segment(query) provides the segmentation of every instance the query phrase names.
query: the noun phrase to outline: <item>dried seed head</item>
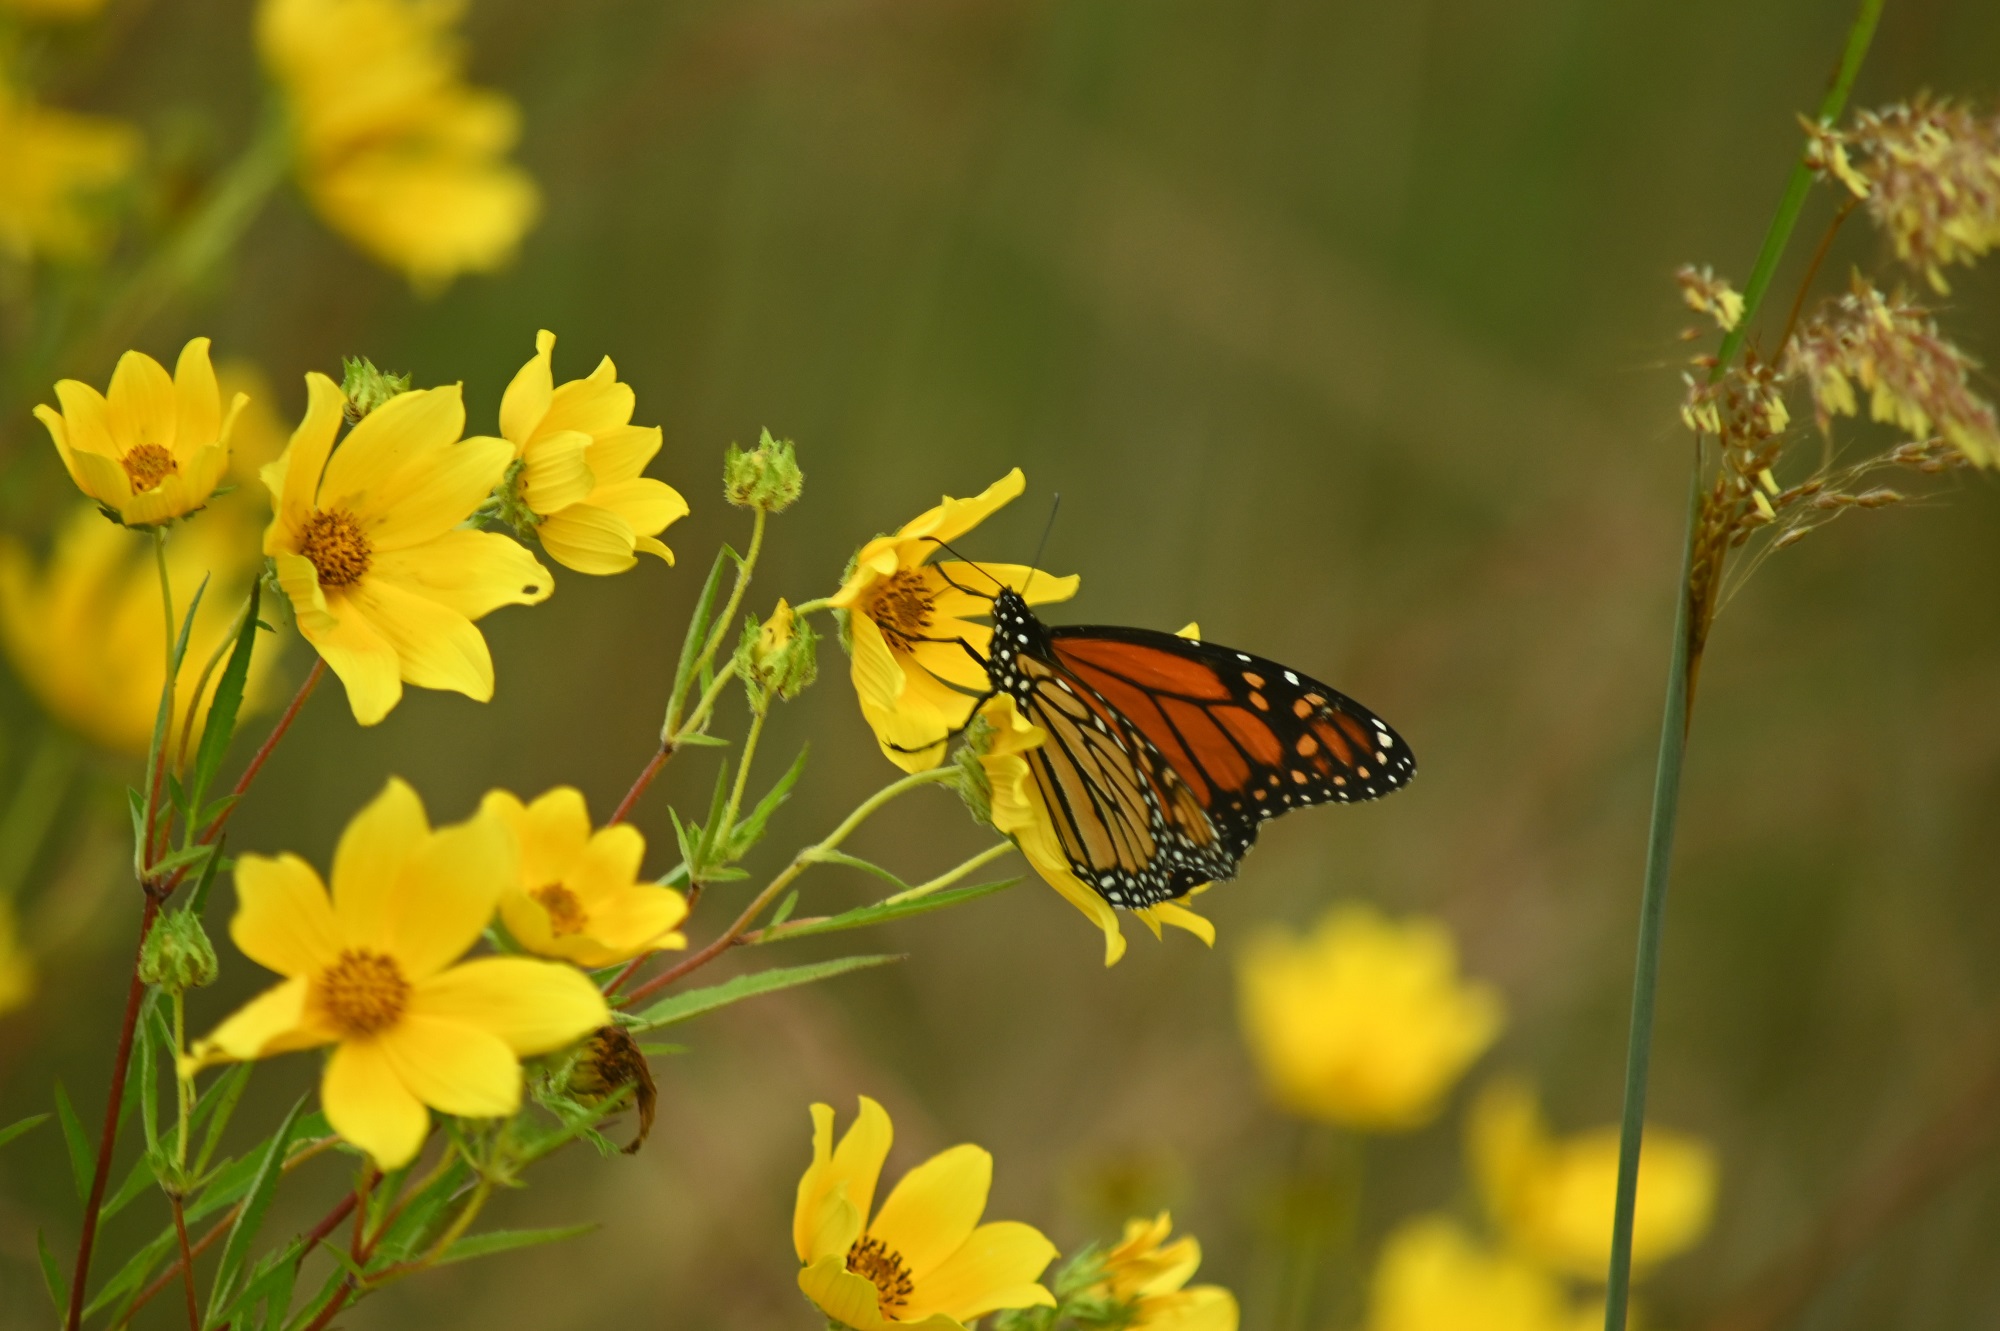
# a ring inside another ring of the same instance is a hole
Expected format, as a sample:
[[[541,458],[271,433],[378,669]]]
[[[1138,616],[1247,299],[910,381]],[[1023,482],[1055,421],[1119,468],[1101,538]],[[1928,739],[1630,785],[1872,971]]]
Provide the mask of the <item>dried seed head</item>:
[[[1924,276],[1938,293],[1949,290],[1942,269],[1957,262],[1967,264],[2000,244],[2000,116],[1980,116],[1961,103],[1921,95],[1913,102],[1857,114],[1850,130],[1816,132],[1811,149],[1826,173],[1838,179],[1858,198],[1863,199],[1873,220],[1891,239],[1899,258]]]

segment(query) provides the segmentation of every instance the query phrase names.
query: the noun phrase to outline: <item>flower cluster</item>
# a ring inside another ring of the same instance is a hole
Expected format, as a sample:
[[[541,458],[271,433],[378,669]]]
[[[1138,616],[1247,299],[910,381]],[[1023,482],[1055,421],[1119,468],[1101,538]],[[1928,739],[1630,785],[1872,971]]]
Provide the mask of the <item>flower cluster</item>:
[[[109,228],[103,210],[93,206],[96,197],[129,177],[139,157],[139,135],[124,123],[39,105],[11,83],[5,71],[0,69],[0,252],[17,261],[42,256],[73,261],[96,253],[106,242]]]

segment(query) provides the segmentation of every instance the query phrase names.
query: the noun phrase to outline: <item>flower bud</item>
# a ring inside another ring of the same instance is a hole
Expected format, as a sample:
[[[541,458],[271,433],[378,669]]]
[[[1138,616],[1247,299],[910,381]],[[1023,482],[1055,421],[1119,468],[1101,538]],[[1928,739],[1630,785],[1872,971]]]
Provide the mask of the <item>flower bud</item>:
[[[139,976],[146,983],[173,994],[210,984],[216,978],[218,967],[216,955],[198,917],[191,910],[181,909],[162,914],[143,944],[139,965]]]
[[[975,821],[985,826],[992,826],[990,781],[983,760],[990,749],[995,730],[983,712],[974,716],[964,730],[962,741],[953,754],[953,761],[959,773],[956,789]]]
[[[815,681],[817,671],[816,654],[818,638],[808,622],[797,617],[787,602],[781,599],[768,619],[759,624],[753,617],[746,621],[736,656],[737,673],[748,686],[766,698],[773,696],[789,701]]]
[[[734,506],[760,509],[768,513],[780,512],[798,499],[802,490],[803,476],[797,464],[792,440],[775,440],[767,430],[763,430],[757,447],[746,451],[731,443],[725,453],[724,488],[726,501]]]
[[[367,358],[343,357],[343,377],[342,390],[347,400],[346,414],[350,423],[355,423],[392,398],[411,389],[413,376],[391,374],[378,369]]]
[[[637,1153],[652,1129],[657,1105],[657,1090],[647,1060],[629,1033],[622,1027],[607,1024],[589,1035],[578,1061],[572,1067],[566,1089],[571,1096],[587,1104],[604,1101],[627,1087],[634,1087],[633,1099],[639,1118],[637,1135],[625,1149],[625,1154]]]

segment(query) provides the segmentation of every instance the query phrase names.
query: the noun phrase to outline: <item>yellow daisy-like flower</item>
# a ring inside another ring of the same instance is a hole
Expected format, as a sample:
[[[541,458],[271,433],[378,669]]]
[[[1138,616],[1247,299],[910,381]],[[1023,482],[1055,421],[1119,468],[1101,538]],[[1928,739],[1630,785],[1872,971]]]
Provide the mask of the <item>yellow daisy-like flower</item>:
[[[1236,1331],[1240,1316],[1236,1300],[1229,1290],[1216,1285],[1185,1286],[1201,1264],[1200,1243],[1189,1235],[1167,1243],[1172,1226],[1170,1214],[1163,1211],[1154,1220],[1129,1219],[1121,1243],[1103,1257],[1103,1276],[1087,1290],[1114,1303],[1131,1306],[1130,1320],[1119,1324],[1131,1331]]]
[[[624,962],[647,951],[685,948],[686,936],[674,930],[687,917],[686,897],[671,888],[637,881],[645,846],[643,835],[626,823],[593,830],[583,795],[574,788],[559,786],[527,804],[503,789],[487,793],[480,812],[499,820],[514,837],[519,856],[519,874],[500,899],[500,914],[513,938],[526,950],[594,968]]]
[[[138,159],[141,139],[135,130],[120,122],[38,105],[7,85],[0,75],[0,250],[21,261],[42,255],[66,259],[87,257],[100,249],[108,236],[104,221],[88,205],[92,195],[118,184],[130,175]]]
[[[308,374],[308,411],[282,455],[262,471],[277,511],[263,541],[302,633],[344,683],[356,721],[375,725],[401,700],[403,682],[490,701],[495,683],[490,653],[473,622],[502,605],[540,603],[553,591],[552,576],[526,550],[504,536],[460,527],[502,479],[512,452],[503,439],[460,437],[465,417],[458,385],[402,393],[372,411],[334,448],[346,401],[339,387],[322,374]]]
[[[609,575],[635,566],[637,550],[653,554],[671,564],[674,556],[657,534],[689,512],[685,499],[666,483],[640,475],[662,445],[661,429],[630,424],[636,398],[631,388],[617,379],[615,366],[607,355],[589,377],[555,385],[551,368],[555,335],[545,330],[536,335],[537,354],[519,370],[503,396],[499,424],[519,463],[513,498],[530,513],[537,539],[555,561],[583,573]]]
[[[0,536],[0,639],[20,676],[53,718],[104,749],[138,756],[148,751],[164,676],[164,626],[157,575],[147,539],[106,522],[93,508],[80,507],[61,525],[49,562],[40,569],[19,542]],[[254,528],[239,522],[204,522],[187,526],[167,544],[167,563],[180,615],[205,576],[211,579],[195,617],[181,674],[172,741],[185,717],[186,693],[230,630],[260,566]],[[251,708],[265,696],[276,654],[266,640],[253,655],[244,697]],[[213,675],[194,716],[199,729],[220,675]]]
[[[1062,601],[1074,595],[1080,582],[1077,576],[1058,577],[1015,564],[927,563],[944,542],[955,541],[1022,492],[1025,478],[1017,467],[976,497],[962,500],[948,497],[889,536],[878,537],[862,547],[847,578],[828,604],[847,612],[852,655],[851,672],[859,703],[886,757],[913,774],[941,761],[946,739],[969,721],[971,697],[988,689],[986,673],[959,640],[984,657],[990,641],[991,628],[972,619],[989,613],[996,580],[1021,592],[1031,605]]]
[[[1559,1139],[1552,1137],[1532,1090],[1523,1082],[1507,1078],[1484,1089],[1474,1104],[1467,1125],[1468,1153],[1488,1210],[1512,1243],[1532,1258],[1585,1279],[1603,1281],[1610,1257],[1619,1142],[1619,1129],[1609,1126]],[[1632,1259],[1635,1270],[1653,1266],[1692,1247],[1704,1235],[1712,1219],[1719,1171],[1713,1149],[1693,1137],[1648,1126],[1644,1136],[1634,1221]]]
[[[1011,696],[1002,693],[981,709],[988,728],[979,760],[987,788],[988,819],[995,829],[1012,838],[1039,876],[1104,932],[1106,966],[1114,965],[1127,950],[1115,909],[1074,872],[1061,846],[1044,797],[1023,754],[1046,741],[1046,732],[1023,718]],[[1212,947],[1216,936],[1212,922],[1180,902],[1165,901],[1130,911],[1159,939],[1166,924],[1186,930]],[[1205,886],[1188,895],[1198,895]]]
[[[920,1326],[926,1331],[962,1331],[965,1324],[994,1310],[1056,1304],[1052,1293],[1036,1281],[1058,1251],[1039,1231],[1021,1222],[979,1222],[988,1197],[992,1162],[988,1152],[972,1144],[953,1147],[906,1173],[879,1208],[873,1207],[879,1176],[893,1136],[890,1120],[878,1102],[863,1096],[858,1118],[835,1146],[833,1108],[824,1104],[812,1105],[814,1159],[798,1185],[793,1229],[800,1287],[828,1318],[856,1331],[878,1331],[899,1326]]]
[[[432,1110],[464,1117],[505,1117],[519,1109],[522,1087],[521,1057],[563,1048],[609,1020],[604,998],[584,974],[564,964],[514,957],[483,957],[459,962],[491,921],[500,892],[519,872],[507,830],[488,817],[432,831],[416,793],[399,779],[350,821],[334,854],[331,895],[311,866],[295,855],[240,857],[235,872],[239,903],[230,934],[247,957],[287,978],[239,1010],[192,1050],[192,1065],[256,1058],[332,1044],[321,1086],[322,1107],[332,1128],[388,1170],[410,1162],[422,1147]]]
[[[519,136],[519,111],[510,98],[463,83],[463,48],[452,29],[465,7],[456,0],[261,0],[256,29],[262,57],[290,101],[302,188],[325,220],[371,257],[406,274],[419,287],[434,288],[467,271],[492,271],[508,261],[540,208],[534,180],[505,157]]]
[[[1370,1283],[1366,1331],[1588,1331],[1603,1324],[1603,1308],[1572,1302],[1557,1277],[1521,1257],[1487,1248],[1449,1217],[1434,1214],[1403,1223],[1387,1240]]]
[[[230,429],[247,400],[239,393],[225,411],[209,356],[209,338],[195,338],[185,345],[172,378],[159,363],[143,353],[129,350],[120,358],[105,395],[78,380],[60,380],[55,389],[62,411],[39,404],[34,413],[48,430],[71,477],[81,491],[130,527],[167,523],[205,506],[228,467]]]
[[[1420,1127],[1435,1117],[1449,1088],[1496,1037],[1503,1022],[1500,996],[1488,986],[1459,978],[1454,941],[1443,922],[1422,918],[1394,922],[1367,905],[1345,904],[1328,911],[1311,935],[1300,939],[1275,929],[1251,941],[1239,965],[1240,1012],[1245,1036],[1272,1098],[1288,1112],[1361,1130],[1396,1131]]]
[[[19,929],[13,902],[0,898],[0,1017],[27,1005],[35,992],[37,976],[32,955],[19,937]]]

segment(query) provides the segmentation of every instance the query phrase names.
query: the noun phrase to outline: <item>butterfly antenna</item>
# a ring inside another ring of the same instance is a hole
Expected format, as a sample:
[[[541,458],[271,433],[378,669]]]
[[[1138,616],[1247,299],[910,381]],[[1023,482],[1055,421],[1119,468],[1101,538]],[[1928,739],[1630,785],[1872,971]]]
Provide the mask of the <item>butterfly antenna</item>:
[[[1024,599],[1034,577],[1039,570],[1039,565],[1059,510],[1061,496],[1059,492],[1055,492],[1052,498],[1051,510],[1042,535],[1037,545],[1034,557],[1030,563],[1028,576],[1021,590]]]
[[[986,577],[1002,590],[1006,590],[1006,584],[980,565],[966,557],[947,542],[938,537],[926,537],[931,541],[960,561]],[[992,599],[991,594],[977,592],[962,586],[948,576],[940,573],[951,586],[968,594],[982,596]]]

